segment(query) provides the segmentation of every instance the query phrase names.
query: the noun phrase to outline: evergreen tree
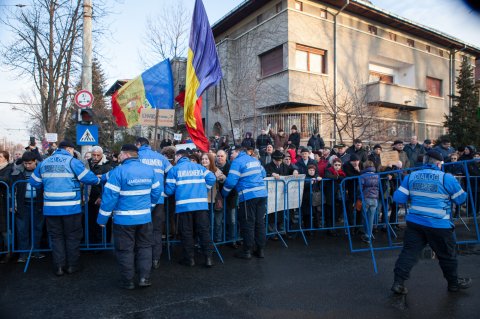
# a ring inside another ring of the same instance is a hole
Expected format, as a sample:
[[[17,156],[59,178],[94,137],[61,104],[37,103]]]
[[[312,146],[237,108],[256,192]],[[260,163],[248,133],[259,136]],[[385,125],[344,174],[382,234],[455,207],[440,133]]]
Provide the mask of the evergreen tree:
[[[474,69],[467,58],[464,58],[456,81],[457,93],[458,95],[453,96],[454,105],[452,106],[451,115],[445,115],[446,120],[443,126],[447,128],[453,145],[459,146],[472,145],[480,146],[480,136],[478,133],[480,130],[480,120],[477,116],[477,112],[479,105],[479,99],[478,92],[475,86],[475,82],[473,73]]]
[[[94,58],[92,64],[92,92],[94,99],[92,107],[95,115],[94,118],[94,124],[99,126],[99,145],[106,150],[111,150],[114,143],[113,138],[114,130],[117,129],[112,113],[111,108],[104,95],[106,88],[106,81],[104,73],[98,60]],[[66,131],[65,136],[73,141],[76,139],[76,130],[77,120],[76,115],[77,109],[76,108],[73,116],[69,119]],[[81,85],[79,83],[76,88],[77,91],[81,89]]]

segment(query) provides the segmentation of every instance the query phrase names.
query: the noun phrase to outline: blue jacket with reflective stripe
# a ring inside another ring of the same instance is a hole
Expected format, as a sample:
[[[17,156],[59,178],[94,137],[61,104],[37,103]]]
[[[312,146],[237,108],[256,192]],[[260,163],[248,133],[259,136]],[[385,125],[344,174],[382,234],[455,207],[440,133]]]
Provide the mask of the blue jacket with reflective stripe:
[[[138,151],[139,158],[142,163],[153,167],[156,174],[161,185],[160,184],[162,195],[158,200],[157,204],[164,204],[164,177],[172,167],[172,166],[166,157],[155,151],[153,151],[149,145],[144,145],[139,148],[139,153]]]
[[[84,166],[82,162],[74,158],[69,152],[64,149],[58,149],[54,154],[40,163],[30,177],[29,182],[32,186],[39,188],[43,186],[44,206],[44,215],[53,216],[61,216],[81,213],[81,193],[80,182],[90,185],[95,185],[100,182],[99,178]]]
[[[155,205],[161,195],[160,182],[157,175],[152,167],[141,163],[138,158],[128,158],[119,166],[110,172],[108,180],[104,187],[100,209],[97,219],[97,223],[101,225],[106,224],[113,210],[113,223],[121,225],[139,225],[151,222],[151,213],[152,205]]]
[[[449,228],[453,226],[450,216],[451,214],[451,201],[460,206],[466,201],[467,195],[463,190],[457,180],[451,174],[445,173],[433,165],[429,165],[421,170],[412,172],[411,174],[404,178],[400,187],[395,191],[393,199],[398,203],[406,203],[410,198],[410,205],[406,219],[407,221],[434,228]]]
[[[241,202],[255,198],[266,197],[268,196],[265,181],[262,179],[266,177],[266,173],[260,162],[256,159],[250,156],[244,152],[240,152],[231,164],[230,170],[224,184],[222,195],[226,198],[229,192],[234,188],[236,189],[239,195],[239,202]]]
[[[165,191],[166,195],[171,196],[175,193],[176,207],[176,213],[204,210],[208,210],[208,192],[216,181],[215,175],[204,167],[198,164],[192,162],[186,157],[182,157],[172,169],[168,172],[165,187]]]

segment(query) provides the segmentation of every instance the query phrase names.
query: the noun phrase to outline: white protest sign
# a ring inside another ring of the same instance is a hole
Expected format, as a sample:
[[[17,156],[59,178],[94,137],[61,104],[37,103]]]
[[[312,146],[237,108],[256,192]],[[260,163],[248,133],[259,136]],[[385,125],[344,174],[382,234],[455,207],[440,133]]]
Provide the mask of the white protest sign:
[[[196,145],[193,143],[188,143],[184,144],[179,144],[175,145],[175,147],[177,151],[180,150],[186,150],[187,148],[192,149],[196,148]]]
[[[45,139],[48,140],[46,141],[50,143],[54,142],[57,142],[58,138],[58,134],[56,133],[45,133]]]
[[[181,141],[182,137],[182,136],[181,132],[180,134],[174,134],[174,140]]]

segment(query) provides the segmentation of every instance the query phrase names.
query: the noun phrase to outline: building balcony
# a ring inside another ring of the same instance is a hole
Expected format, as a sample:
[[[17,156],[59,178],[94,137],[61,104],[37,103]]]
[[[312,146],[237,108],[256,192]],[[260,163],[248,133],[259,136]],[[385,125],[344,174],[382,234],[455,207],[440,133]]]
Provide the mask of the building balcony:
[[[378,104],[383,107],[400,108],[411,110],[421,110],[427,108],[427,91],[383,82],[367,83],[367,102],[370,104]]]

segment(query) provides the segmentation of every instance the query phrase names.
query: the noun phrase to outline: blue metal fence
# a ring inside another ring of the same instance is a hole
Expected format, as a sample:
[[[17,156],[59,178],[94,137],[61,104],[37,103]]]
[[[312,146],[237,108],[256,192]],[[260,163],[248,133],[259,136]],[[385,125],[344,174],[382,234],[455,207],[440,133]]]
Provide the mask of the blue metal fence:
[[[375,252],[385,250],[402,248],[402,243],[399,239],[398,227],[405,224],[405,215],[408,211],[408,207],[401,207],[392,201],[393,192],[409,172],[420,168],[411,169],[384,172],[375,174],[379,177],[379,197],[372,224],[368,221],[364,195],[358,183],[362,176],[346,177],[339,183],[330,179],[314,180],[309,179],[267,180],[267,186],[273,190],[273,195],[267,199],[267,205],[273,206],[273,211],[265,217],[267,238],[278,238],[284,246],[288,247],[288,237],[301,236],[307,246],[309,242],[309,236],[319,231],[347,236],[351,253],[370,252],[375,273],[377,270]],[[480,243],[480,236],[477,216],[480,202],[480,176],[471,176],[472,165],[479,165],[480,161],[465,161],[467,162],[448,163],[443,166],[447,172],[452,165],[462,166],[464,174],[456,176],[468,195],[467,203],[461,207],[452,207],[453,220],[457,227],[457,244]],[[15,196],[18,186],[27,181],[18,181],[10,187],[6,183],[0,182],[6,189],[6,202],[8,232],[6,249],[1,250],[0,255],[10,252],[28,254],[26,272],[32,254],[50,250],[35,247],[33,239],[35,235],[35,208],[42,203],[37,202],[29,206],[31,222],[29,228],[29,249],[19,249],[18,244],[18,234],[15,222],[16,201]],[[238,205],[233,209],[227,205],[227,199],[223,198],[223,210],[216,211],[214,205],[215,199],[212,192],[210,210],[211,234],[217,255],[223,264],[223,258],[217,247],[224,245],[233,245],[240,240],[237,221]],[[97,214],[89,211],[88,199],[90,187],[84,187],[82,199],[84,210],[84,238],[81,249],[87,251],[112,249],[112,244],[108,239],[107,229],[102,227],[101,242],[92,242],[92,229],[89,229],[89,214]],[[176,216],[167,198],[165,204],[165,243],[169,261],[171,257],[171,247],[180,243],[176,231]],[[355,233],[364,232],[373,236],[366,245]]]

